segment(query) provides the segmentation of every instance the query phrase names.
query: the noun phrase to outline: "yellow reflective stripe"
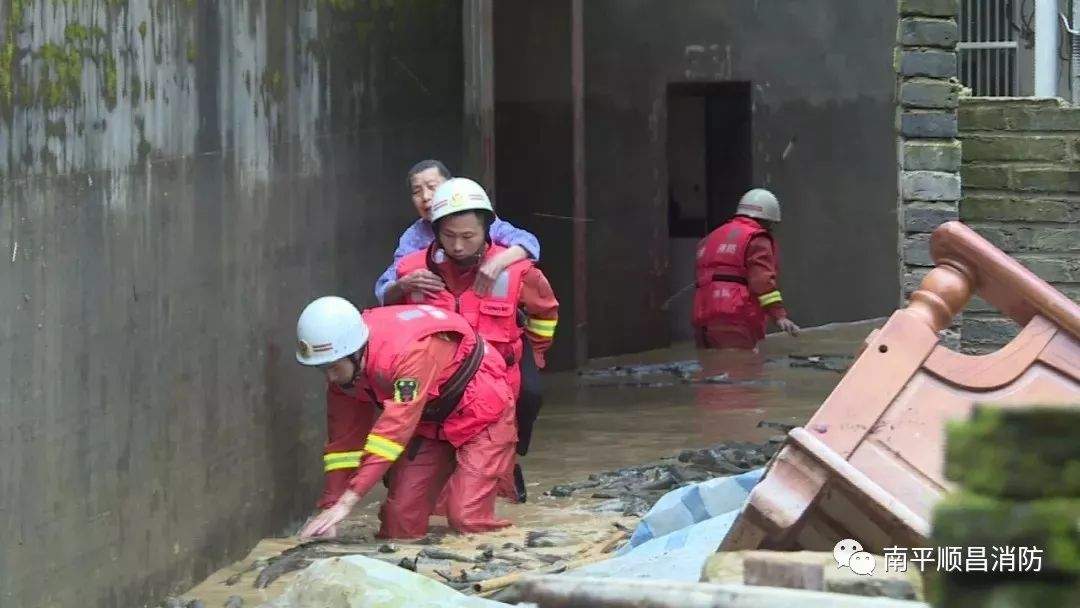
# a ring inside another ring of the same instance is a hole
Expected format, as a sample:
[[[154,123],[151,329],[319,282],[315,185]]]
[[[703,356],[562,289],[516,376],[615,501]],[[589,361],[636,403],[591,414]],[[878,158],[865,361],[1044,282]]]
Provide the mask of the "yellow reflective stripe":
[[[335,470],[346,468],[355,468],[359,466],[360,461],[363,451],[353,451],[351,452],[341,452],[324,454],[324,471],[329,472]]]
[[[557,324],[557,320],[550,320],[529,318],[526,325],[527,330],[539,336],[549,338],[554,336]]]
[[[777,290],[762,295],[758,297],[759,303],[762,307],[764,307],[778,302],[782,302],[781,292]]]
[[[369,433],[364,451],[377,455],[387,460],[392,462],[396,460],[404,450],[404,446],[396,442],[385,437]]]

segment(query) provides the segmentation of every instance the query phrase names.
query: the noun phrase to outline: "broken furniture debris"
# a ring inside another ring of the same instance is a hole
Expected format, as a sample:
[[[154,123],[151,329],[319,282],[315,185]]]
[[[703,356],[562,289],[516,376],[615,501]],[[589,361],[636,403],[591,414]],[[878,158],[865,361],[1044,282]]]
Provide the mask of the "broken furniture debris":
[[[864,350],[808,424],[789,433],[788,440],[749,497],[749,503],[719,548],[724,551],[759,548],[829,550],[838,538],[857,539],[867,551],[880,553],[887,546],[925,547],[929,539],[931,509],[952,487],[943,474],[942,450],[945,422],[965,418],[976,401],[1010,404],[1075,402],[1080,391],[1080,307],[961,223],[949,221],[931,235],[931,254],[937,266],[926,276],[906,307],[894,313],[883,327],[867,337]],[[999,351],[981,357],[954,352],[939,343],[939,336],[975,293],[1024,327],[1021,333]]]

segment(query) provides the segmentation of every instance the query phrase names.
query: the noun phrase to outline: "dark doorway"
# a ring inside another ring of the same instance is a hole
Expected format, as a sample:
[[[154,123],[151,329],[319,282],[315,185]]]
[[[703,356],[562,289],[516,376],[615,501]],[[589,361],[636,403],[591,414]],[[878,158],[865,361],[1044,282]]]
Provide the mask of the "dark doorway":
[[[750,188],[753,180],[751,83],[747,82],[726,82],[722,83],[671,83],[668,88],[668,159],[670,219],[669,229],[672,236],[703,236],[732,216],[739,197]]]
[[[753,179],[751,86],[749,82],[726,82],[722,83],[673,83],[668,86],[667,113],[668,212],[671,268],[670,275],[671,299],[668,306],[672,340],[686,340],[692,337],[689,323],[693,289],[696,242],[731,217],[741,195],[751,188]]]

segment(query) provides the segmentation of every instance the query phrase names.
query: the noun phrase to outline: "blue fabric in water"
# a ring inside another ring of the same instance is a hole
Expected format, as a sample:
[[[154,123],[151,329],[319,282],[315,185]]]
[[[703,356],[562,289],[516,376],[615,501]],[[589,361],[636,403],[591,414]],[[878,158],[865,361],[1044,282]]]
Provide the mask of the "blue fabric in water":
[[[756,469],[739,475],[714,479],[674,490],[666,494],[658,500],[644,517],[632,536],[628,545],[621,550],[621,554],[652,539],[657,538],[706,520],[741,508],[750,492],[763,475],[764,469]]]
[[[674,490],[661,497],[640,522],[627,545],[618,551],[614,558],[573,571],[570,575],[697,581],[705,561],[717,548],[741,510],[750,492],[763,475],[765,469],[757,469],[739,475],[715,479]]]

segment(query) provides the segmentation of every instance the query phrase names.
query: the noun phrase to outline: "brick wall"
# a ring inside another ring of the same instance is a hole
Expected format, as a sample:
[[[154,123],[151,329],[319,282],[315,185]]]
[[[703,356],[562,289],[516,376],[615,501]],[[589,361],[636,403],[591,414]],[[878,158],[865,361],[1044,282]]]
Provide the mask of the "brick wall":
[[[900,231],[899,263],[902,278],[902,299],[906,299],[918,286],[933,264],[929,252],[929,235],[940,223],[958,218],[958,202],[961,197],[961,160],[957,121],[958,95],[956,45],[958,38],[956,17],[959,7],[957,0],[901,0],[898,5],[899,18],[894,66],[897,73],[897,135],[900,166],[898,212]],[[959,325],[942,332],[943,341],[954,348],[959,342]]]
[[[960,218],[983,236],[1075,301],[1080,300],[1080,107],[1072,107],[1058,99],[1014,98],[962,98],[959,112],[959,126],[962,145],[962,176],[964,188],[960,209]],[[989,352],[1012,338],[1020,329],[1010,320],[1003,318],[984,302],[976,298],[965,312],[962,325],[962,346],[966,351]]]

